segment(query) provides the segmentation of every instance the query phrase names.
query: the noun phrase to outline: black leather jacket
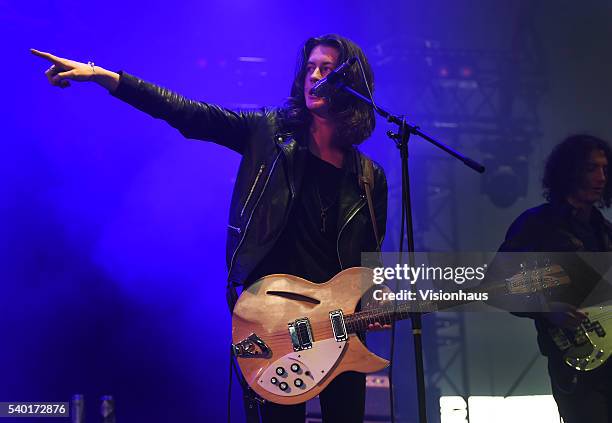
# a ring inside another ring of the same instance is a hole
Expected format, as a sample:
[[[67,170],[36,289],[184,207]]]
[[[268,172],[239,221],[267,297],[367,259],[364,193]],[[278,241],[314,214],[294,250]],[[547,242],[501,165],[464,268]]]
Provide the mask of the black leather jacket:
[[[187,138],[214,141],[243,155],[235,184],[231,202],[226,250],[229,283],[236,285],[244,283],[250,273],[270,250],[285,226],[289,211],[304,176],[302,169],[307,148],[296,134],[284,131],[277,111],[235,112],[217,106],[190,100],[171,91],[139,79],[122,71],[119,86],[112,94],[122,100],[156,118],[164,120],[177,129]],[[361,265],[361,252],[376,251],[377,247],[366,200],[358,182],[365,161],[369,159],[355,148],[344,164],[348,171],[341,185],[337,245],[338,259],[342,269]],[[373,200],[378,229],[382,240],[386,225],[387,187],[385,175],[381,167],[374,163],[374,179]]]

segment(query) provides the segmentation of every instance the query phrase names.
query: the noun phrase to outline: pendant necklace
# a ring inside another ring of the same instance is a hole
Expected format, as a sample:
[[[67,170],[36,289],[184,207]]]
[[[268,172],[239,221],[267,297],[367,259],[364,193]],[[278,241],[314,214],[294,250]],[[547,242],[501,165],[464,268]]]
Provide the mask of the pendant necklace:
[[[319,201],[320,209],[320,232],[325,235],[326,231],[326,222],[328,214],[329,209],[335,204],[337,199],[337,194],[336,196],[333,201],[332,201],[327,205],[323,205],[323,199],[320,193],[319,185],[318,181],[315,181],[315,187],[317,196]]]

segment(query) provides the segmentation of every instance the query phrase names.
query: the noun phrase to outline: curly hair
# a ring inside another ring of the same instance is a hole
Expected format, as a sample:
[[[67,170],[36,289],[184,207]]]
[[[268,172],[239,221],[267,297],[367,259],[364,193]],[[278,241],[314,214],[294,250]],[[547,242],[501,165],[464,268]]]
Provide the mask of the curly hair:
[[[367,82],[373,93],[373,73],[365,55],[360,47],[349,39],[336,34],[329,34],[318,37],[311,38],[306,41],[298,58],[295,75],[290,94],[283,110],[283,117],[286,123],[290,128],[302,131],[309,127],[312,120],[311,114],[307,108],[304,93],[304,87],[308,60],[313,49],[319,45],[329,46],[337,49],[339,53],[338,63],[342,63],[355,55],[362,62]],[[347,93],[340,90],[330,103],[330,113],[337,122],[336,131],[353,144],[360,144],[372,134],[375,126],[375,117],[374,112],[370,106],[356,99]],[[357,91],[367,96],[366,86],[359,67],[357,63],[347,72],[347,84]]]
[[[569,137],[555,147],[547,159],[542,183],[544,190],[544,197],[550,202],[562,202],[579,188],[586,170],[587,162],[593,150],[600,150],[604,152],[608,162],[607,170],[608,174],[612,163],[612,151],[607,142],[599,138],[585,134],[578,134]],[[610,207],[612,200],[612,184],[607,183],[598,207]]]

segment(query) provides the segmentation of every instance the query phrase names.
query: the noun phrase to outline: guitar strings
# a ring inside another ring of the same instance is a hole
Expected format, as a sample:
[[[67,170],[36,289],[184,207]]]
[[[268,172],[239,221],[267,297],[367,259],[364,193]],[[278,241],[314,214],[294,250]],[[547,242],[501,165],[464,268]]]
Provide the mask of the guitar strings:
[[[353,329],[361,329],[362,325],[364,330],[371,324],[382,321],[388,320],[388,316],[381,316],[381,314],[385,314],[386,309],[376,309],[374,310],[365,310],[351,314],[346,316],[346,318],[352,325],[357,326]],[[333,331],[327,322],[318,322],[312,324],[313,332],[317,332],[319,338],[326,336],[330,339],[333,335]],[[288,333],[284,332],[276,331],[268,334],[265,338],[272,340],[272,339],[289,338]],[[389,308],[389,312],[393,309]]]

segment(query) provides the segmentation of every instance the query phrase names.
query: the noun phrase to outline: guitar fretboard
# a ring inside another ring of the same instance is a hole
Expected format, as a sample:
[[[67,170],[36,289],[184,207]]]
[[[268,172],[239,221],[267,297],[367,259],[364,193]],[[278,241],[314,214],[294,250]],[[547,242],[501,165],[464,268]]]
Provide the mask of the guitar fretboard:
[[[447,309],[468,303],[473,302],[473,300],[440,300],[436,301],[432,300],[424,300],[418,297],[418,299],[400,304],[389,305],[373,309],[364,310],[345,316],[345,323],[347,331],[350,333],[367,330],[369,326],[378,323],[383,325],[409,318],[411,313],[425,313]],[[508,293],[506,285],[502,284],[482,289],[463,290],[464,294],[476,294],[487,293],[490,295],[502,295]]]

